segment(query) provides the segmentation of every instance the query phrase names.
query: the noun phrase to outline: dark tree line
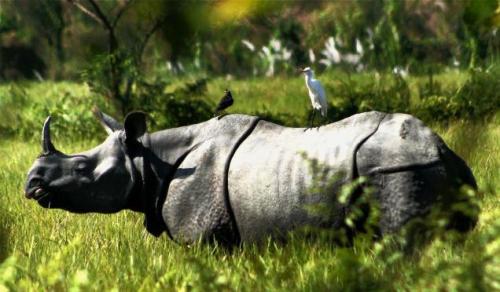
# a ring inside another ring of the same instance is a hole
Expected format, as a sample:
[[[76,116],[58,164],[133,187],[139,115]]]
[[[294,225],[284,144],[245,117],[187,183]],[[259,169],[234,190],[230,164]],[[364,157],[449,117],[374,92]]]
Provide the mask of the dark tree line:
[[[343,53],[353,52],[358,39],[366,49],[362,60],[365,69],[390,70],[396,66],[413,66],[414,71],[428,72],[427,65],[450,65],[457,59],[462,67],[472,67],[499,56],[500,44],[499,29],[500,13],[497,0],[432,1],[414,0],[396,0],[308,1],[287,2],[250,0],[244,1],[80,0],[5,0],[0,7],[0,81],[12,79],[8,71],[15,68],[28,78],[41,77],[48,79],[83,79],[94,89],[117,103],[126,112],[136,87],[147,82],[153,83],[162,77],[151,73],[157,69],[165,71],[167,60],[175,70],[181,68],[180,62],[194,70],[214,74],[249,75],[258,64],[262,46],[269,45],[270,39],[276,38],[293,53],[286,68],[293,68],[309,63],[309,50],[314,50],[318,59],[327,39],[332,36],[341,41]],[[242,40],[251,40],[256,46],[252,53],[242,45]]]

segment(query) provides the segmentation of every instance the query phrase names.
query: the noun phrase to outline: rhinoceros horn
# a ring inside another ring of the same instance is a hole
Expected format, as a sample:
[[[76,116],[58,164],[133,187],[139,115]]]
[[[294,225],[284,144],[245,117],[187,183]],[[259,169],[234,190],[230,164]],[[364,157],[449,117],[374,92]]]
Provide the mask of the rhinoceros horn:
[[[52,145],[50,134],[50,128],[51,116],[48,116],[44,123],[42,133],[42,148],[43,154],[48,154],[53,153],[57,151],[53,144]]]

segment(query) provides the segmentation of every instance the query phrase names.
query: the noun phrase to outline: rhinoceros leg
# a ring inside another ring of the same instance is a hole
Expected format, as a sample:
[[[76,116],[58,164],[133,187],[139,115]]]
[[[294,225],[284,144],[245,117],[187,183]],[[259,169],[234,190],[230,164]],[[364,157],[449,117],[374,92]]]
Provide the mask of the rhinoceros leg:
[[[375,197],[379,204],[381,213],[380,224],[380,229],[383,234],[397,231],[406,223],[413,218],[421,217],[428,213],[436,198],[436,194],[441,194],[444,190],[444,184],[440,183],[446,180],[446,176],[445,169],[443,165],[418,168],[412,168],[402,171],[371,174],[370,181],[377,191],[375,193]]]

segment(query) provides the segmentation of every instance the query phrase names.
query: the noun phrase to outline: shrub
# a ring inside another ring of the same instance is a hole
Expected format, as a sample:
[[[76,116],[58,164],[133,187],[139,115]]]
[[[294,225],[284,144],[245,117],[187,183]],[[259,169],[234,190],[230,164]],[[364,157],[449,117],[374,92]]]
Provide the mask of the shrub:
[[[102,98],[98,93],[92,93],[87,85],[78,86],[63,83],[57,84],[48,83],[44,84],[28,84],[22,87],[15,84],[9,85],[0,92],[0,108],[4,114],[0,118],[0,130],[7,135],[17,135],[28,139],[39,140],[41,128],[46,117],[51,115],[53,119],[52,132],[53,136],[76,140],[89,140],[98,137],[102,138],[104,133],[92,114],[91,110],[95,105],[121,122],[122,118],[112,101]],[[138,110],[143,110],[150,114],[153,129],[160,129],[190,124],[203,121],[212,117],[212,111],[214,107],[211,103],[204,100],[192,98],[193,93],[204,92],[207,82],[200,79],[192,83],[186,83],[178,89],[172,92],[163,92],[167,83],[159,83],[152,85],[144,83],[136,88],[134,94],[136,98],[132,100],[131,108]]]
[[[500,65],[495,65],[486,70],[480,69],[470,69],[468,78],[463,85],[458,88],[454,93],[447,95],[438,95],[422,96],[420,103],[416,106],[415,110],[422,119],[430,121],[435,120],[445,121],[454,118],[476,119],[481,118],[497,111],[500,109],[500,83],[498,77],[500,74]]]
[[[485,70],[481,69],[474,69],[470,70],[470,77],[462,87],[458,91],[452,99],[452,112],[458,117],[473,118],[482,116],[496,109],[496,110],[500,109],[500,83],[499,79],[500,73],[500,64],[496,64]]]
[[[53,136],[65,137],[67,139],[90,139],[95,138],[96,133],[101,133],[99,126],[95,121],[90,110],[94,106],[98,106],[108,111],[112,108],[107,102],[96,95],[90,93],[86,86],[74,86],[73,84],[61,83],[45,83],[43,84],[12,84],[3,89],[0,93],[0,108],[5,114],[0,117],[0,130],[7,135],[17,135],[28,139],[39,140],[41,128],[46,117],[50,115],[53,117],[53,127],[51,128]]]
[[[206,90],[207,79],[202,78],[191,82],[186,82],[173,91],[169,92],[165,92],[165,88],[169,84],[165,82],[158,82],[155,84],[148,84],[144,82],[137,88],[135,94],[136,98],[133,102],[133,107],[147,112],[150,116],[153,129],[162,129],[181,126],[200,122],[204,121],[212,117],[215,106],[208,102],[202,99],[191,97],[195,94],[203,94]]]

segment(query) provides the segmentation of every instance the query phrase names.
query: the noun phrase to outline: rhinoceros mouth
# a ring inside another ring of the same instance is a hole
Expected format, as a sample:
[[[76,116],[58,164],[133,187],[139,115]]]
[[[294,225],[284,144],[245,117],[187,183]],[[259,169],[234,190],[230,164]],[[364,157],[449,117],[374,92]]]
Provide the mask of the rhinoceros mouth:
[[[46,197],[50,194],[48,191],[43,188],[39,186],[39,187],[34,188],[33,190],[26,194],[26,197],[30,199],[33,199],[39,201]]]

